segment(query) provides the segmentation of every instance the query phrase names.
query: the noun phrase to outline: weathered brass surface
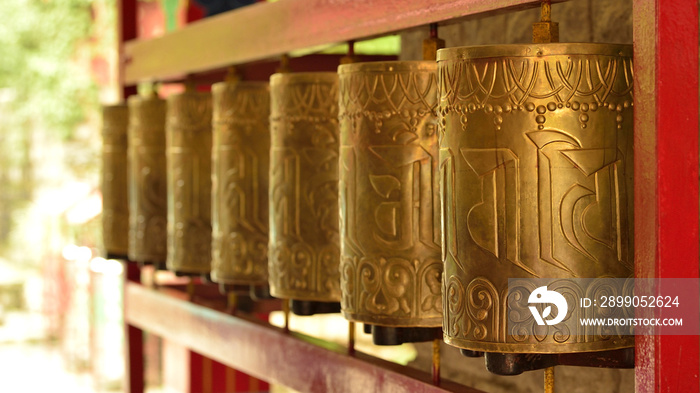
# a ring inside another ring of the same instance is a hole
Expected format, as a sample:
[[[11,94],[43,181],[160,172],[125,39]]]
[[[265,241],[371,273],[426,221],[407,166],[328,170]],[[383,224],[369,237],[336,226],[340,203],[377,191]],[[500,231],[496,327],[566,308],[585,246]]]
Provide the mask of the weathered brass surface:
[[[134,261],[144,263],[162,263],[166,261],[167,243],[167,201],[165,139],[166,102],[153,94],[147,97],[133,96],[129,97],[128,163],[129,217],[129,258]]]
[[[270,142],[269,123],[269,85],[262,82],[224,82],[213,85],[213,194],[212,205],[213,209],[212,278],[215,282],[233,284],[267,284],[268,209],[268,187]]]
[[[534,318],[525,314],[522,321],[508,328],[507,317],[510,303],[519,299],[506,298],[509,278],[562,278],[560,289],[577,290],[567,278],[630,277],[633,273],[633,259],[632,50],[631,46],[594,44],[541,44],[451,48],[438,51],[439,76],[440,164],[445,267],[444,278],[444,338],[449,344],[475,351],[519,353],[553,353],[610,350],[634,345],[634,336],[604,336],[596,330],[571,332],[557,330],[557,325],[538,327],[538,337],[520,333],[533,330]],[[571,318],[575,318],[577,307],[569,303]]]
[[[269,282],[271,294],[276,297],[337,303],[340,299],[339,257],[338,168],[339,134],[338,121],[338,74],[333,72],[275,74],[270,78],[271,100],[270,130],[271,134],[270,173],[270,194]]]
[[[341,140],[340,154],[341,272],[342,313],[349,320],[387,326],[440,326],[442,320],[441,293],[440,223],[437,168],[438,162],[437,124],[434,113],[437,96],[436,63],[427,61],[358,63],[340,66],[338,70],[340,79],[340,100],[339,113]]]
[[[170,96],[167,101],[166,155],[167,159],[168,181],[168,245],[167,268],[175,272],[194,274],[208,274],[211,270],[211,248],[212,240],[211,217],[212,185],[211,181],[212,121],[212,101],[210,93],[202,93],[189,89],[183,93]]]
[[[128,253],[129,209],[127,186],[127,149],[128,107],[123,105],[104,106],[102,110],[103,125],[102,129],[103,143],[102,191],[103,201],[102,223],[103,227],[103,242],[106,255],[110,257],[126,257]]]

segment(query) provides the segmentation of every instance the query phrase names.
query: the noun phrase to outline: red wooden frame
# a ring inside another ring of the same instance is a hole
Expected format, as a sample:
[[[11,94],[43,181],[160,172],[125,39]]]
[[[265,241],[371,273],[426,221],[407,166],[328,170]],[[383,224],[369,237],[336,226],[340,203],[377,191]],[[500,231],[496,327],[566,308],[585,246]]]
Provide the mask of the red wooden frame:
[[[635,100],[635,273],[637,277],[699,277],[698,180],[698,5],[696,0],[634,0]],[[241,15],[227,14],[217,17],[219,22],[204,22],[196,29],[186,29],[178,34],[191,40],[180,40],[173,37],[143,42],[133,41],[136,29],[136,0],[120,0],[120,42],[122,65],[120,77],[123,86],[142,80],[214,68],[226,62],[241,62],[261,58],[289,50],[309,39],[262,45],[258,41],[238,52],[218,51],[202,65],[198,56],[163,63],[160,53],[167,52],[173,43],[181,48],[182,42],[196,42],[204,34],[216,34],[231,37],[225,21],[236,19]],[[333,25],[333,29],[313,35],[313,39],[331,41],[385,33],[399,29],[498,9],[531,5],[537,2],[525,0],[462,0],[456,1],[422,0],[397,9],[397,1],[353,3],[349,15],[364,20],[365,14],[357,12],[359,7],[372,7],[371,29],[367,25],[348,23],[347,18]],[[636,339],[636,391],[641,392],[699,392],[700,346],[699,336],[643,336]],[[144,388],[137,342],[141,332],[131,326],[129,333],[131,393],[140,393]],[[334,20],[339,18],[332,10],[343,6],[343,1],[312,1],[323,6],[306,8],[305,13],[318,9]],[[267,6],[270,10],[302,4],[300,0],[287,0],[276,5],[260,5],[246,12],[255,13]],[[211,40],[217,45],[227,45],[225,40]],[[132,94],[134,89],[125,87],[124,95]],[[140,65],[125,67],[130,62],[138,61]],[[125,78],[126,67],[132,69],[130,76]],[[415,7],[430,5],[418,13]],[[125,49],[133,58],[124,57]],[[347,25],[360,26],[354,30]],[[241,39],[232,41],[238,45]],[[687,318],[700,318],[696,315]]]
[[[143,343],[143,334],[142,330],[127,322],[125,325],[125,332],[126,354],[125,359],[126,381],[127,393],[143,393],[145,389],[144,358],[143,357],[144,348]],[[135,263],[129,262],[125,262],[125,282],[124,291],[125,293],[129,283],[133,283],[140,284],[140,269]],[[125,299],[124,306],[125,311],[128,306]],[[125,314],[124,320],[127,321]]]
[[[125,75],[127,84],[150,79],[179,78],[187,74],[266,59],[301,49],[315,48],[349,40],[370,38],[437,22],[450,23],[460,18],[506,10],[511,10],[537,7],[539,0],[424,0],[416,1],[394,0],[286,0],[277,2],[262,2],[198,21],[184,29],[178,30],[150,40],[135,40],[127,43],[122,54],[129,62]]]
[[[184,300],[183,291],[162,287],[156,290],[132,283],[126,286],[125,299],[130,305],[125,316],[127,321],[167,340],[178,343],[217,361],[258,378],[283,385],[302,392],[324,393],[331,391],[341,393],[390,392],[401,391],[421,393],[444,393],[448,392],[479,393],[484,392],[443,379],[440,386],[433,385],[430,373],[389,362],[359,352],[349,355],[347,349],[339,345],[272,326],[258,318],[235,316]]]

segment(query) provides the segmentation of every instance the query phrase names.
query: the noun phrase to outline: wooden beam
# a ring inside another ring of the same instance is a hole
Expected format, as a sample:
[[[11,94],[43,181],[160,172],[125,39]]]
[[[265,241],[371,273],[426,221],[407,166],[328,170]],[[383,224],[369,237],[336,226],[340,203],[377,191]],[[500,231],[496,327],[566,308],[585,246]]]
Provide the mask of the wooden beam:
[[[286,0],[273,3],[259,3],[198,21],[181,30],[169,33],[159,38],[147,40],[135,40],[128,43],[125,49],[126,82],[131,84],[147,80],[157,80],[275,57],[291,51],[388,34],[436,22],[455,22],[464,17],[538,6],[541,2],[532,0],[429,0],[415,1],[393,0]]]
[[[431,373],[406,367],[356,352],[354,356],[347,355],[347,348],[299,334],[290,334],[262,322],[236,317],[195,304],[137,284],[128,284],[125,293],[125,315],[128,323],[182,345],[231,367],[266,381],[283,385],[302,392],[323,392],[356,393],[401,391],[420,392],[454,392],[477,393],[481,392],[443,379],[440,387],[432,385]]]

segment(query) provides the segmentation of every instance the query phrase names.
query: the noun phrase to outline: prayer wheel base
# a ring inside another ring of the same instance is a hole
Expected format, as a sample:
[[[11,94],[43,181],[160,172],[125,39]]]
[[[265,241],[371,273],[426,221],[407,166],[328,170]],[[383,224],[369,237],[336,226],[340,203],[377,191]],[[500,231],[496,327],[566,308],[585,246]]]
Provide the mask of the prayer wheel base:
[[[460,352],[463,356],[471,358],[477,358],[482,357],[484,356],[484,352],[478,351],[474,351],[466,349],[460,348]]]
[[[400,345],[404,343],[425,342],[432,341],[435,339],[441,339],[442,335],[442,328],[438,327],[431,328],[421,327],[394,327],[375,325],[371,325],[371,330],[373,344],[378,345]],[[365,332],[366,330],[366,326],[370,326],[370,325],[365,324]]]
[[[106,252],[106,259],[121,260],[127,260],[128,262],[128,256],[125,254],[120,253]]]
[[[139,267],[142,268],[146,266],[152,266],[157,270],[167,270],[166,263],[164,262],[158,262],[146,261],[144,262],[138,262]]]
[[[291,299],[291,310],[295,315],[302,316],[309,316],[317,314],[325,314],[340,313],[340,302],[327,302],[313,301],[299,300]]]
[[[249,297],[255,301],[260,300],[276,299],[270,294],[270,290],[268,285],[251,285],[249,288]]]
[[[487,370],[494,374],[501,375],[518,375],[524,372],[529,371],[537,370],[560,365],[605,368],[634,368],[634,348],[626,348],[616,350],[578,353],[544,354],[485,353],[485,362]],[[462,349],[461,353],[466,356],[473,357],[464,353],[467,352],[473,354],[477,352]]]
[[[191,277],[195,278],[202,277],[202,273],[198,272],[193,272],[183,271],[173,270],[173,273],[178,277]]]
[[[219,292],[222,294],[227,294],[232,293],[240,296],[243,295],[248,296],[250,292],[250,286],[241,284],[231,284],[219,283]]]

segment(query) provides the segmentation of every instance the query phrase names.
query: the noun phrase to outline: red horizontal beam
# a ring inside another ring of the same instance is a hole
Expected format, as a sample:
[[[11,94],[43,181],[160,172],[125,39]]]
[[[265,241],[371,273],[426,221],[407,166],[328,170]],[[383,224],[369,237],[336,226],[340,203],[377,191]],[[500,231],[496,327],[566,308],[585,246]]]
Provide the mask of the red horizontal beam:
[[[182,345],[231,367],[266,381],[283,385],[302,392],[322,392],[357,393],[402,391],[423,393],[452,392],[479,393],[479,391],[448,381],[443,381],[440,387],[431,385],[431,374],[355,352],[354,356],[347,355],[345,348],[300,334],[290,334],[264,323],[232,316],[176,298],[138,284],[127,284],[125,294],[125,318],[128,323]]]
[[[185,28],[151,40],[134,40],[127,43],[123,57],[126,64],[126,83],[133,83],[146,80],[157,80],[270,58],[293,51],[353,40],[389,34],[402,30],[437,22],[453,22],[468,16],[539,6],[539,0],[429,0],[415,1],[393,0],[285,0],[272,3],[258,3],[198,21]]]

